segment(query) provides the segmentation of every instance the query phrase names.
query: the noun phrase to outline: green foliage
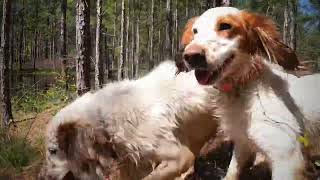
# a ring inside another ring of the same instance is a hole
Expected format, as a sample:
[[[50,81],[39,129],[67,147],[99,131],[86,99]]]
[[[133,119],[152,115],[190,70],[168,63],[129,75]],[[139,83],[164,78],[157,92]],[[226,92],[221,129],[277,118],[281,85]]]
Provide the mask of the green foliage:
[[[65,104],[70,100],[71,94],[75,92],[76,87],[74,86],[70,86],[68,91],[66,91],[64,87],[65,85],[65,81],[60,77],[59,77],[56,82],[55,86],[49,88],[48,90],[40,91],[33,89],[26,90],[22,96],[15,96],[12,98],[12,102],[13,110],[17,112],[17,111],[21,111],[25,113],[34,112],[38,113],[50,108],[59,107],[60,107]]]
[[[26,139],[21,138],[11,137],[6,134],[5,130],[1,129],[0,130],[0,169],[12,169],[12,168],[20,171],[24,167],[28,166],[29,165],[39,157],[39,153],[33,148],[30,145],[26,140]]]
[[[318,31],[312,31],[307,33],[309,34],[307,35],[302,35],[299,40],[298,53],[300,56],[304,58],[304,60],[316,61],[320,62],[320,50],[319,46],[320,38],[320,32]]]

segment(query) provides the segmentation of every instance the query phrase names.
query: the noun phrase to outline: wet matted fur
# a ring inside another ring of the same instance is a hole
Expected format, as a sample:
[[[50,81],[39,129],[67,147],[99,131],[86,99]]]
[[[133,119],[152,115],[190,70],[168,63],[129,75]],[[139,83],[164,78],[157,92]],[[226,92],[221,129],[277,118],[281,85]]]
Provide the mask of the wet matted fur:
[[[177,70],[173,62],[165,61],[150,73],[141,79],[129,81],[129,80],[113,83],[94,93],[89,92],[76,100],[56,114],[54,118],[48,123],[46,138],[46,162],[40,174],[41,179],[62,179],[68,177],[83,179],[102,179],[116,177],[115,179],[160,179],[173,179],[179,176],[193,166],[194,160],[204,143],[216,132],[217,124],[216,118],[212,114],[214,110],[211,100],[216,91],[212,88],[199,85],[194,77],[193,72],[176,74]]]

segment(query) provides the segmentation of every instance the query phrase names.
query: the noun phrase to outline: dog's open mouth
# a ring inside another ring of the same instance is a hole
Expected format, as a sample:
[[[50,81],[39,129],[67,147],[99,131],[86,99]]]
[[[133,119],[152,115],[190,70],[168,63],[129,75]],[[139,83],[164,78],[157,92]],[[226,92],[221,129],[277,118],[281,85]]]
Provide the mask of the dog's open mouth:
[[[218,80],[228,67],[231,63],[234,57],[234,55],[231,56],[231,57],[225,60],[223,64],[214,70],[199,69],[195,69],[195,75],[197,80],[199,84],[204,85],[209,85],[214,83]]]

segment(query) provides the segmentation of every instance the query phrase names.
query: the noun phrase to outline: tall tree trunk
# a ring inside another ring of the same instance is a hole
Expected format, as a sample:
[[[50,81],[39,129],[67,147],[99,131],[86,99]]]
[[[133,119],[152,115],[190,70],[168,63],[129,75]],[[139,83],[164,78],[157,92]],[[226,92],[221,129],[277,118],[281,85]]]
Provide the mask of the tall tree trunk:
[[[111,51],[108,46],[109,46],[109,42],[108,41],[109,39],[107,34],[108,32],[106,27],[105,30],[106,33],[104,37],[104,42],[105,48],[104,46],[105,55],[104,53],[105,59],[105,68],[106,72],[105,72],[107,80],[108,79],[110,78],[111,70],[111,62],[112,64],[111,55]]]
[[[90,57],[91,53],[90,48],[91,41],[90,34],[90,0],[77,0],[76,7],[77,11],[76,24],[76,48],[77,52],[76,61],[77,83],[76,81],[77,87],[77,95],[81,95],[90,90]]]
[[[98,89],[102,87],[104,82],[104,65],[103,61],[100,56],[101,52],[101,33],[102,11],[101,13],[102,0],[97,0],[96,9],[97,7],[97,16],[96,35],[96,40],[95,57],[96,55],[95,61],[96,59],[95,68],[95,89]]]
[[[134,64],[135,48],[136,48],[135,45],[136,38],[135,35],[135,25],[137,22],[136,17],[137,15],[135,10],[136,6],[136,4],[135,0],[132,0],[132,15],[133,19],[132,17],[131,30],[131,40],[130,57],[131,61],[130,66],[130,78],[133,79],[134,77]]]
[[[35,25],[34,36],[34,42],[33,46],[34,44],[33,57],[33,70],[37,69],[36,68],[36,63],[38,58],[37,54],[38,56],[38,33],[39,35],[38,30],[38,25]],[[35,19],[37,23],[38,20],[39,6],[38,1],[36,1],[35,10]]]
[[[139,55],[140,51],[140,35],[139,30],[140,32],[139,26],[140,20],[139,16],[137,16],[136,27],[136,31],[135,29],[136,35],[135,40],[136,42],[135,49],[134,66],[134,78],[138,78],[139,74],[139,59],[140,53]]]
[[[150,41],[149,44],[150,51],[149,52],[149,70],[150,70],[154,67],[155,61],[154,63],[153,50],[155,48],[153,48],[154,26],[154,0],[151,0],[151,5],[150,20],[150,24],[149,41]]]
[[[15,21],[14,10],[15,12],[14,4],[12,5],[11,22],[11,28],[10,32],[11,30],[10,39],[10,70],[13,71],[14,64],[15,60],[15,55],[14,51],[15,49],[14,34],[14,25]],[[12,77],[11,75],[10,77]]]
[[[284,10],[284,16],[283,31],[283,42],[286,44],[288,44],[289,40],[288,35],[289,37],[289,21],[290,21],[289,17],[290,19],[289,14],[289,5],[288,1],[290,0],[286,0],[286,4]]]
[[[165,46],[165,58],[168,59],[172,59],[172,40],[173,28],[172,11],[172,0],[166,0],[166,29]]]
[[[112,46],[112,59],[110,63],[108,75],[109,79],[115,79],[114,75],[112,70],[114,69],[114,64],[116,61],[116,44],[117,46],[116,37],[117,33],[116,35],[117,30],[116,32],[117,26],[116,27],[117,17],[117,1],[114,1],[114,9],[115,15],[113,25],[113,29]]]
[[[130,0],[127,0],[127,5],[128,9],[127,7],[126,20],[126,28],[125,32],[126,30],[125,36],[126,34],[125,43],[125,61],[124,61],[126,66],[124,66],[125,68],[124,70],[125,78],[128,78],[129,70],[129,41],[130,20],[130,9],[131,11],[130,4]]]
[[[32,53],[33,51],[32,56],[33,66],[33,70],[34,72],[36,68],[37,54],[37,47],[38,35],[37,30],[35,30],[34,35],[34,39],[33,48],[31,49],[33,49]]]
[[[22,71],[22,65],[24,61],[24,56],[25,58],[24,53],[25,53],[24,48],[25,47],[24,44],[25,40],[24,42],[25,33],[24,35],[24,28],[25,30],[24,26],[25,22],[24,21],[24,15],[25,17],[24,12],[25,12],[24,8],[25,8],[24,4],[24,0],[22,0],[22,8],[20,16],[20,30],[19,34],[20,32],[19,45],[19,71]]]
[[[65,81],[65,89],[68,90],[68,80],[69,78],[67,66],[67,51],[66,40],[67,42],[66,35],[66,18],[67,4],[67,0],[61,0],[61,14],[60,31],[60,60],[62,63],[62,75]]]
[[[176,35],[172,38],[176,41],[173,42],[175,42],[173,46],[173,49],[174,53],[173,51],[174,56],[172,57],[176,57],[178,53],[179,47],[179,31],[178,26],[179,28],[178,13],[178,0],[174,1],[176,2],[174,15],[174,33],[175,31],[174,35]]]
[[[45,51],[44,49],[45,53],[45,58],[48,59],[49,57],[49,42],[50,38],[48,37],[51,37],[47,34],[45,38]],[[48,13],[47,22],[47,27],[49,30],[50,26],[50,16]],[[63,4],[63,2],[61,2],[61,7]],[[63,1],[65,0],[61,0]],[[48,10],[49,12],[49,9]],[[62,12],[63,14],[63,11]]]
[[[293,49],[296,50],[296,40],[297,32],[296,34],[297,28],[297,24],[296,20],[297,14],[297,1],[295,0],[287,0],[284,12],[284,16],[283,35],[283,41]]]
[[[10,85],[9,81],[10,75],[9,63],[10,59],[9,57],[10,53],[9,48],[10,37],[11,15],[11,0],[3,0],[3,10],[1,34],[1,38],[0,57],[0,91],[1,99],[0,104],[1,102],[2,116],[2,123],[3,127],[5,127],[9,125],[10,121],[10,119],[13,119],[11,107],[10,89]]]
[[[162,61],[163,59],[164,49],[163,44],[164,46],[163,39],[165,38],[162,38],[163,32],[163,26],[158,26],[158,47],[157,45],[158,49],[157,52],[158,56],[157,59],[158,63]],[[162,1],[158,1],[159,3],[158,7],[159,7],[157,12],[158,16],[158,23],[160,23],[162,19],[162,13],[161,13],[163,9],[162,10],[163,3],[162,5]]]
[[[289,45],[292,49],[296,50],[296,42],[297,32],[296,34],[297,28],[297,24],[296,20],[297,14],[297,0],[290,0],[289,2],[290,6],[289,6],[290,8],[289,15],[291,18],[290,24],[289,25],[290,29],[289,33],[290,31],[290,41]]]
[[[189,0],[185,0],[185,15],[186,19],[189,19]]]
[[[121,3],[121,22],[120,39],[120,53],[118,67],[118,80],[122,80],[123,79],[125,74],[124,71],[125,66],[126,68],[125,56],[126,52],[125,49],[126,43],[125,45],[126,30],[125,32],[126,22],[126,16],[125,1],[127,0],[122,0]]]

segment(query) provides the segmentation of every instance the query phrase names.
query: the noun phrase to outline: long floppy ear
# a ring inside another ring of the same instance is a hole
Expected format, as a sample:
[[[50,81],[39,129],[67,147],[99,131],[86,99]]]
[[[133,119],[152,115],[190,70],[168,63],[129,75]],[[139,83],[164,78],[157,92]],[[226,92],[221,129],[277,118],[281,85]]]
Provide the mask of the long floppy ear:
[[[67,155],[71,150],[72,152],[72,147],[75,141],[77,134],[76,123],[67,123],[59,125],[57,132],[57,137],[59,149],[66,153]]]
[[[258,40],[258,47],[259,52],[263,53],[271,62],[276,63],[282,66],[286,70],[293,70],[297,69],[300,64],[295,52],[281,41],[281,37],[277,27],[273,21],[267,17],[252,13],[247,12],[243,11],[241,15],[246,23],[247,23],[248,29],[252,34],[256,38],[252,38]]]
[[[110,142],[110,137],[108,133],[106,132],[104,128],[100,127],[92,127],[89,125],[73,122],[71,123],[61,124],[58,129],[57,139],[58,139],[59,148],[65,152],[67,154],[75,155],[78,153],[83,155],[86,154],[81,151],[86,151],[87,153],[88,148],[94,148],[94,151],[100,151],[100,147],[108,147],[112,148]],[[91,156],[91,154],[87,155]]]

